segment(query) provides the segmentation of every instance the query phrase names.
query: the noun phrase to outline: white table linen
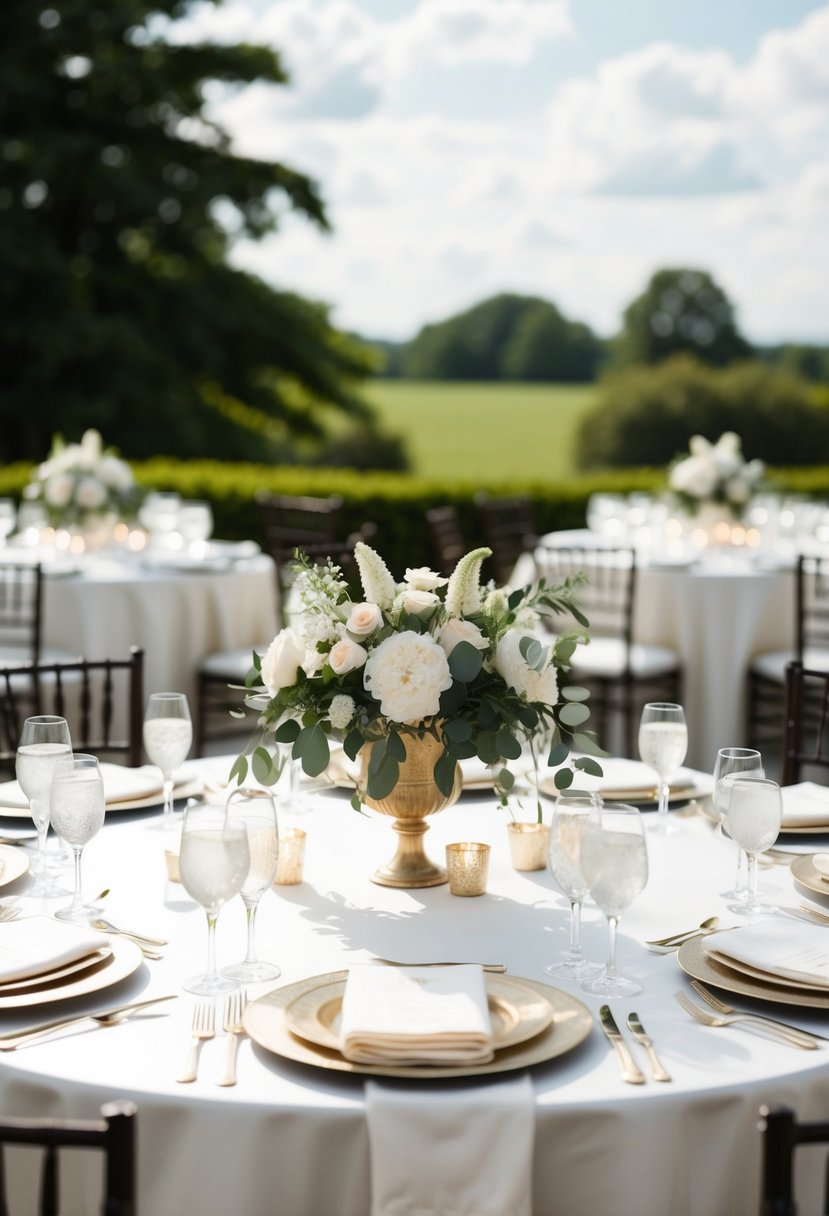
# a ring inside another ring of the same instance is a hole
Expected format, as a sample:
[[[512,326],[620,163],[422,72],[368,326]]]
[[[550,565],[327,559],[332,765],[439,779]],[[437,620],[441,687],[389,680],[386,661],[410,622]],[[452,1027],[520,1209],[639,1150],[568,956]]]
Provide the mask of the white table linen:
[[[535,1093],[536,1138],[533,1171],[533,1213],[542,1216],[757,1216],[760,1156],[757,1115],[761,1102],[791,1102],[805,1119],[829,1113],[829,1047],[805,1053],[740,1030],[714,1030],[695,1024],[672,999],[675,990],[691,990],[673,955],[650,954],[642,943],[719,914],[724,927],[732,923],[720,893],[733,883],[733,846],[698,816],[674,836],[648,835],[650,883],[620,921],[619,965],[644,983],[644,991],[631,1000],[610,1002],[621,1026],[629,1009],[637,1010],[675,1082],[628,1087],[598,1026],[581,1047],[528,1073]],[[185,1053],[193,1001],[183,993],[180,1000],[109,1029],[89,1028],[2,1057],[0,1103],[8,1113],[92,1117],[105,1100],[132,1096],[139,1106],[139,1177],[141,1210],[157,1216],[223,1216],[229,1209],[250,1216],[366,1216],[371,1206],[371,1176],[364,1078],[303,1067],[243,1041],[239,1054],[239,1085],[231,1089],[216,1086],[226,1047],[221,1033],[203,1046],[199,1081],[185,1088],[174,1083]],[[474,899],[455,899],[444,886],[414,892],[375,886],[368,877],[394,849],[391,823],[382,816],[354,814],[345,794],[316,795],[315,810],[300,821],[308,836],[304,883],[266,894],[257,919],[259,953],[282,966],[282,984],[381,957],[507,962],[510,975],[545,980],[580,997],[597,1016],[600,1002],[566,980],[550,981],[542,967],[568,946],[568,906],[547,871],[518,873],[510,867],[504,814],[491,795],[465,795],[456,806],[430,819],[426,850],[439,859],[446,842],[473,838],[493,844],[487,895]],[[131,996],[171,993],[205,962],[205,916],[167,876],[163,855],[169,836],[147,827],[147,819],[127,814],[112,817],[85,850],[85,889],[109,888],[105,914],[118,923],[171,940],[163,961],[148,963],[110,994],[71,1003],[71,1009],[98,1009]],[[219,965],[242,957],[245,911],[237,898],[223,911],[218,928]],[[605,919],[588,906],[582,925],[587,956],[604,961],[608,941]],[[81,1165],[65,1216],[78,1216],[92,1206],[95,1184]],[[761,883],[779,901],[797,902],[790,875],[783,867],[762,872]],[[771,1014],[828,1033],[829,1015],[769,1006]],[[807,1161],[803,1211],[813,1210],[820,1169]],[[0,1012],[0,1030],[15,1029],[36,1017]],[[493,1078],[438,1084],[468,1094]],[[23,878],[5,896],[27,885]]]

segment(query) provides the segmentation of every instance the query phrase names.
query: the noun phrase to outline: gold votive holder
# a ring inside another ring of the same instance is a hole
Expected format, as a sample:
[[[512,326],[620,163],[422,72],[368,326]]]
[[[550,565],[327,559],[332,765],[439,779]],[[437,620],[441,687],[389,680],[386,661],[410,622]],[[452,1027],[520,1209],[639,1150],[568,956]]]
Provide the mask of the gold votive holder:
[[[446,845],[446,864],[450,893],[457,896],[468,897],[486,894],[490,851],[489,844],[474,842],[457,842]]]
[[[176,852],[171,850],[164,850],[168,880],[175,883],[181,883],[179,856]]]
[[[295,885],[303,882],[303,875],[306,839],[306,833],[303,829],[293,828],[280,832],[277,868],[274,881],[276,885]]]
[[[514,822],[507,825],[508,836],[512,866],[517,871],[534,871],[546,869],[547,864],[549,837],[549,825],[526,822]]]

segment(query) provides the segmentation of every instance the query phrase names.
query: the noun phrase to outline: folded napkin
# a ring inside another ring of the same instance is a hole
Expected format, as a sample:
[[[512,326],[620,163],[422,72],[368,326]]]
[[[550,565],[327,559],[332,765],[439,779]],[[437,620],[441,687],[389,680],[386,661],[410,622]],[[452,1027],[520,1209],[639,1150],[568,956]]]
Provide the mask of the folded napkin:
[[[386,967],[370,965],[352,967],[347,978],[341,1014],[342,1053],[348,1059],[359,1063],[408,1065],[434,1063],[447,1065],[487,1062],[493,1058],[491,1027],[483,969],[471,964],[451,967]]]
[[[704,951],[711,957],[728,965],[732,962],[747,966],[771,979],[777,977],[823,988],[829,988],[829,952],[827,948],[827,930],[822,926],[771,918],[747,926],[710,935],[703,939]]]
[[[110,804],[162,794],[162,780],[158,768],[148,765],[137,768],[129,768],[111,763],[105,762],[100,764],[106,802]],[[0,807],[27,809],[29,804],[17,780],[0,783]]]
[[[99,933],[85,930],[73,925],[45,917],[33,917],[0,925],[0,984],[31,978],[78,960],[100,949],[106,944],[106,938]]]
[[[658,779],[654,770],[642,762],[620,757],[600,757],[597,761],[601,766],[603,774],[601,778],[579,773],[578,778],[578,787],[596,792],[606,797],[656,793]],[[687,768],[681,768],[673,776],[669,786],[673,792],[697,787],[700,776]]]
[[[783,787],[781,792],[783,803],[783,827],[804,827],[829,825],[829,788],[812,782],[802,782],[795,785]]]
[[[423,1089],[373,1079],[366,1082],[366,1111],[370,1145],[371,1216],[531,1216],[534,1127],[534,1091],[528,1074],[500,1078],[494,1083]]]

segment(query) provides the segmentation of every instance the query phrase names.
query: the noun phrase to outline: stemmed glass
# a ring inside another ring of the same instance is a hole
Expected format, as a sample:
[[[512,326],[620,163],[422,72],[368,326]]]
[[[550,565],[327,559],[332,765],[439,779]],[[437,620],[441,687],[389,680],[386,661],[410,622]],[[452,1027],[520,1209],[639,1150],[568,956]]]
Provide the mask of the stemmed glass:
[[[713,777],[714,785],[712,800],[714,807],[720,818],[720,827],[725,830],[730,790],[734,778],[740,775],[765,777],[760,751],[741,747],[726,747],[718,750]],[[737,861],[735,882],[732,890],[724,892],[724,897],[744,901],[747,897],[747,890],[742,874],[742,861],[744,854],[741,846],[737,843]]]
[[[655,770],[659,780],[658,812],[654,826],[658,831],[671,832],[678,830],[675,824],[668,821],[669,780],[685,759],[688,742],[687,726],[682,706],[671,703],[654,702],[646,704],[643,709],[640,723],[638,743],[640,756],[643,762]]]
[[[16,775],[22,790],[29,802],[31,814],[38,834],[37,865],[35,871],[35,883],[28,893],[36,897],[55,897],[69,893],[48,874],[47,855],[47,839],[50,820],[50,802],[53,774],[58,760],[71,755],[71,742],[68,724],[64,718],[51,715],[38,715],[25,719],[16,754]]]
[[[582,953],[580,934],[582,904],[590,888],[582,868],[582,851],[591,813],[602,805],[598,795],[586,792],[574,792],[568,791],[557,796],[550,829],[549,846],[549,862],[551,871],[561,889],[570,901],[570,946],[559,962],[548,964],[543,968],[548,974],[581,978],[599,973],[600,966],[585,959]]]
[[[582,868],[594,900],[607,917],[609,929],[609,955],[607,964],[596,978],[582,981],[581,987],[591,994],[613,997],[632,995],[641,991],[641,985],[619,973],[616,967],[616,940],[618,924],[621,914],[644,888],[648,878],[648,860],[642,817],[635,807],[620,803],[600,806],[591,811],[581,856]]]
[[[89,754],[77,753],[57,759],[51,789],[51,823],[58,836],[71,847],[74,855],[74,891],[72,904],[55,912],[56,917],[70,922],[87,924],[100,913],[100,908],[94,905],[84,904],[82,897],[81,864],[83,848],[102,828],[105,816],[105,800],[102,778],[97,758]]]
[[[272,883],[276,872],[279,850],[277,815],[273,796],[266,790],[247,788],[235,790],[227,800],[227,814],[235,820],[243,822],[247,831],[250,865],[240,892],[246,910],[247,932],[247,947],[244,962],[222,968],[222,975],[244,983],[275,979],[281,974],[279,966],[258,959],[255,946],[255,920],[260,900]]]
[[[737,776],[731,781],[726,816],[726,827],[729,835],[745,850],[747,857],[747,898],[729,905],[729,909],[739,915],[749,917],[771,914],[777,911],[776,907],[762,904],[758,898],[756,860],[757,855],[764,852],[773,845],[779,833],[782,821],[783,809],[781,790],[776,782],[760,776]]]
[[[179,862],[181,882],[190,896],[205,908],[208,928],[208,955],[206,972],[189,978],[181,984],[185,990],[201,996],[213,996],[226,993],[238,987],[237,981],[221,976],[217,971],[215,957],[215,930],[220,908],[241,889],[247,875],[250,862],[247,830],[244,822],[227,818],[226,808],[199,802],[192,802],[186,808],[182,830]]]
[[[182,763],[188,754],[192,741],[192,725],[187,697],[183,693],[163,692],[152,694],[149,698],[143,725],[143,743],[150,761],[161,769],[163,780],[163,816],[162,823],[165,828],[173,828],[173,773]]]

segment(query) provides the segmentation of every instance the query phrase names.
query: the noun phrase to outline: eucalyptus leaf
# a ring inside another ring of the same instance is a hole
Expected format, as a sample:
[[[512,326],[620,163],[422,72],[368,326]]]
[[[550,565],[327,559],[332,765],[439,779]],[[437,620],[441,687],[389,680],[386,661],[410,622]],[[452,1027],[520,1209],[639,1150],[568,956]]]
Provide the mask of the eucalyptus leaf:
[[[406,747],[400,735],[392,731],[388,736],[386,744],[387,750],[387,754],[399,763],[403,763],[406,758]]]
[[[499,789],[506,791],[511,790],[515,784],[515,780],[514,776],[510,770],[506,768],[502,768],[497,775],[496,779],[496,783]]]
[[[446,750],[455,760],[470,759],[477,755],[477,751],[475,743],[470,740],[462,742],[448,744]]]
[[[262,785],[271,785],[278,779],[279,773],[274,767],[273,758],[265,747],[259,746],[254,751],[251,758],[251,766],[254,778]]]
[[[433,773],[436,785],[445,797],[449,797],[453,791],[456,773],[456,760],[445,749],[435,764]]]
[[[570,748],[566,743],[560,742],[551,747],[547,762],[549,767],[557,767],[565,762],[569,754]]]
[[[467,742],[472,738],[473,732],[473,728],[471,724],[463,719],[455,719],[445,723],[443,727],[443,732],[444,738],[447,742],[456,743]]]
[[[373,768],[370,762],[367,778],[367,795],[376,800],[381,800],[387,797],[396,786],[399,776],[399,764],[384,751],[381,759]]]
[[[350,760],[355,761],[359,752],[365,741],[360,731],[353,728],[347,733],[343,742],[343,750],[345,754]]]
[[[529,667],[534,670],[539,670],[541,665],[543,665],[544,649],[538,639],[530,636],[525,636],[519,640],[519,650],[522,656]]]
[[[328,766],[330,759],[330,751],[327,737],[318,723],[302,729],[294,745],[293,754],[301,759],[302,768],[306,775],[313,777],[320,775]]]
[[[554,776],[554,783],[557,789],[562,790],[568,789],[572,785],[573,779],[573,772],[568,768],[558,769]]]
[[[582,687],[573,685],[567,686],[561,689],[561,695],[565,700],[575,702],[584,702],[589,700],[590,694],[589,689]]]
[[[579,751],[590,755],[602,757],[609,757],[610,753],[603,749],[598,743],[594,735],[590,732],[576,732],[573,738],[573,745]]]
[[[483,731],[479,733],[477,743],[477,752],[478,756],[484,763],[488,765],[496,763],[500,756],[496,743],[496,734],[492,731]]]
[[[478,675],[482,669],[483,657],[481,651],[468,642],[462,640],[454,648],[448,658],[449,669],[453,679],[461,681],[466,684],[472,682]]]
[[[496,736],[496,746],[498,755],[513,760],[519,759],[522,753],[521,744],[508,731],[500,730]]]
[[[574,761],[574,767],[579,770],[587,774],[599,777],[603,776],[603,771],[600,765],[593,759],[586,757],[580,757]]]
[[[286,719],[277,729],[274,734],[274,738],[277,743],[294,743],[300,732],[301,728],[299,722],[294,719]]]
[[[442,717],[447,717],[459,711],[467,701],[466,685],[459,680],[453,680],[452,686],[441,694],[439,705],[439,712]]]
[[[244,781],[247,775],[248,769],[248,761],[245,755],[239,755],[234,762],[228,776],[228,781],[229,785],[236,777],[237,784],[241,785]]]
[[[589,719],[590,715],[590,710],[586,705],[576,702],[572,702],[563,706],[558,712],[558,717],[560,722],[569,727],[579,726]]]

